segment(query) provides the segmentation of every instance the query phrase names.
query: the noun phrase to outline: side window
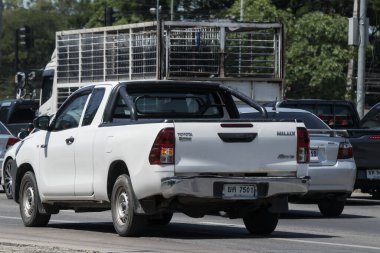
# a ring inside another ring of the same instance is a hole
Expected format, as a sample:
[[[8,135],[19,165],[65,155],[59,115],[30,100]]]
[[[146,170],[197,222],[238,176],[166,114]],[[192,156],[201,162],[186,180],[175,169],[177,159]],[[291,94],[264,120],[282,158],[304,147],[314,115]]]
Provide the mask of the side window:
[[[112,113],[112,122],[116,122],[114,121],[120,119],[130,119],[130,110],[127,104],[127,103],[119,93]]]
[[[77,97],[70,101],[70,103],[66,104],[63,110],[57,116],[55,120],[54,119],[55,122],[53,130],[57,131],[62,130],[78,127],[79,126],[79,122],[83,111],[87,100],[89,96],[89,94],[84,94]]]
[[[83,121],[82,126],[90,125],[91,124],[102,101],[105,91],[105,89],[104,88],[100,88],[98,89],[94,89],[91,96],[85,112]]]

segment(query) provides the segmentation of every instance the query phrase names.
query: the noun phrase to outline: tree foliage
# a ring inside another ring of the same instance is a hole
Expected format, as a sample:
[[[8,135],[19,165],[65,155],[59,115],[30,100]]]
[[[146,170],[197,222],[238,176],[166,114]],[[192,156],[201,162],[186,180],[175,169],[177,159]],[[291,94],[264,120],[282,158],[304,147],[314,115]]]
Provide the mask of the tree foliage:
[[[347,45],[347,17],[352,16],[353,1],[329,0],[244,0],[244,22],[281,20],[286,26],[286,84],[288,97],[342,98],[345,91],[347,60],[352,57],[352,52]],[[34,48],[28,51],[20,47],[21,68],[43,68],[49,60],[55,46],[55,32],[60,30],[77,29],[104,26],[105,8],[112,7],[114,11],[114,24],[122,24],[156,20],[156,15],[149,10],[156,7],[156,1],[146,0],[53,0],[0,0],[0,97],[5,95],[1,94],[3,88],[10,86],[14,75],[15,39],[15,30],[22,26],[27,25],[32,28],[34,37]],[[240,16],[240,6],[241,0],[173,0],[174,20],[203,20],[213,18],[225,18],[234,16],[237,21]],[[368,11],[371,27],[369,64],[373,69],[380,68],[380,42],[378,32],[380,28],[380,0],[369,0]],[[166,20],[170,20],[171,0],[160,0],[161,11],[160,16]]]
[[[246,0],[244,8],[244,21],[270,21],[281,20],[285,23],[286,33],[286,72],[286,83],[287,97],[300,98],[343,98],[346,91],[346,72],[348,60],[350,59],[351,55],[347,42],[347,28],[348,24],[347,19],[337,12],[342,5],[341,1],[311,1],[255,0]],[[240,6],[240,1],[236,1],[230,11],[230,15],[238,15]]]

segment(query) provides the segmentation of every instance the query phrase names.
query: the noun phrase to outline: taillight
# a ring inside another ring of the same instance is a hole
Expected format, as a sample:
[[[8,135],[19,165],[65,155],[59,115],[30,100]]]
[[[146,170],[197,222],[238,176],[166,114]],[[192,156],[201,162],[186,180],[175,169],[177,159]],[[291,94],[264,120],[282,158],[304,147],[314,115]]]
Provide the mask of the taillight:
[[[308,132],[306,128],[302,127],[297,127],[297,162],[300,163],[309,163],[310,159],[310,141]]]
[[[368,138],[372,140],[380,140],[380,136],[369,136]]]
[[[174,128],[163,128],[158,134],[154,142],[149,156],[149,160],[150,164],[174,164],[175,150],[175,137]]]
[[[353,149],[351,144],[349,143],[342,143],[344,142],[340,143],[339,148],[338,155],[338,159],[348,159],[353,157]]]
[[[14,137],[9,137],[7,142],[6,149],[7,149],[12,146],[19,141],[19,139]]]

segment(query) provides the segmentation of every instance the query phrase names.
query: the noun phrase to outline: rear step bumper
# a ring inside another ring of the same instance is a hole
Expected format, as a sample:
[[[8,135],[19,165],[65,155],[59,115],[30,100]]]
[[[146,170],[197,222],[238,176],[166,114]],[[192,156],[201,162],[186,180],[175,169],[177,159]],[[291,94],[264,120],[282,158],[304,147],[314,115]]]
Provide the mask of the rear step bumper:
[[[236,177],[210,176],[178,177],[163,178],[161,182],[161,190],[164,197],[169,198],[177,196],[188,196],[204,198],[223,198],[223,184],[257,185],[257,199],[266,198],[276,195],[303,195],[308,191],[309,185],[309,177],[297,178],[271,177],[258,177],[254,178]]]

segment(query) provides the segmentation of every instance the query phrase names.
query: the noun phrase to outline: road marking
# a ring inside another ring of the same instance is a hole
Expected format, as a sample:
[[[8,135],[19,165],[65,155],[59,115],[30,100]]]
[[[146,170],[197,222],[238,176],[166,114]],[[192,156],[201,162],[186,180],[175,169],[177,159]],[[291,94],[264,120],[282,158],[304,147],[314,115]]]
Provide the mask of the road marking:
[[[376,247],[360,245],[345,244],[337,243],[332,243],[317,241],[301,240],[295,239],[277,238],[270,238],[270,239],[283,241],[296,242],[310,244],[315,244],[333,246],[339,246],[352,248],[369,249],[380,250],[380,247]]]
[[[380,250],[380,247],[367,246],[363,245],[341,244],[343,243],[333,243],[317,241],[303,240],[297,239],[277,238],[267,238],[269,239],[281,241],[293,242],[309,244],[316,244],[320,245],[337,246],[350,248],[367,249]],[[225,226],[242,228],[246,228],[245,227],[244,225],[231,224],[227,223],[207,222],[200,222],[198,223],[208,225]],[[82,223],[78,221],[61,220],[51,220],[52,222],[63,223]],[[19,217],[4,216],[0,216],[0,218],[17,220],[21,220],[21,218]]]
[[[62,220],[58,220],[52,219],[54,220],[50,220],[50,222],[63,223],[82,223],[84,222],[78,221]],[[18,220],[22,220],[21,217],[17,217],[5,216],[0,216],[0,218],[9,219]]]
[[[21,220],[21,218],[19,217],[3,216],[0,216],[0,218],[8,219]]]
[[[303,240],[297,239],[277,238],[268,238],[270,239],[283,241],[294,242],[310,244],[315,244],[333,246],[338,246],[351,248],[366,249],[380,250],[380,247],[367,246],[363,245],[355,245],[349,244],[333,243],[317,241]],[[232,227],[245,228],[245,226],[244,225],[230,224],[226,223],[208,222],[199,222],[202,224],[208,225],[227,226]]]

